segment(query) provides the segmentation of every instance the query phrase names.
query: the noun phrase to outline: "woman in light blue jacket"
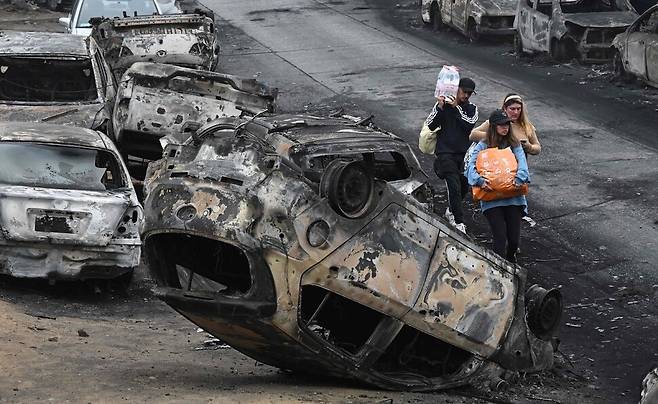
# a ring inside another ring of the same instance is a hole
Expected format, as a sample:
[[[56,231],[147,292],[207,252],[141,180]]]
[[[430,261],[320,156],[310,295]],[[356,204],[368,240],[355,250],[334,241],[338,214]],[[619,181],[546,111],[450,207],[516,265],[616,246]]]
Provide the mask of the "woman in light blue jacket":
[[[493,238],[493,251],[513,263],[516,263],[516,252],[519,246],[521,223],[521,219],[527,212],[527,201],[524,195],[514,197],[480,202],[482,211],[490,225]],[[477,172],[476,165],[478,154],[483,150],[493,147],[501,149],[510,147],[516,158],[518,166],[514,183],[518,187],[529,182],[529,173],[525,154],[521,145],[512,131],[509,118],[504,111],[497,109],[489,117],[489,126],[485,140],[479,142],[473,149],[470,155],[469,161],[464,173],[471,186],[479,186],[485,189],[490,189],[488,181]]]

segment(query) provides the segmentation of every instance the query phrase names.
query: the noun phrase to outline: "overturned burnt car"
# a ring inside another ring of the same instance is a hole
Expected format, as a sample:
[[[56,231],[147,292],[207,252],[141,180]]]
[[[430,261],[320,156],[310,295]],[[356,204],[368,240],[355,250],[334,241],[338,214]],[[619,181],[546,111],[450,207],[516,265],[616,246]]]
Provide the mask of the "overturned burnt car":
[[[100,132],[68,126],[46,124],[0,122],[0,129],[0,238],[0,273],[17,277],[57,279],[104,279],[121,278],[129,280],[135,267],[139,264],[141,247],[139,228],[143,221],[143,213],[120,156],[111,140]]]
[[[163,153],[160,138],[170,133],[191,133],[199,127],[198,123],[206,123],[221,117],[236,117],[253,115],[274,110],[277,91],[253,79],[245,79],[230,75],[196,70],[165,64],[139,62],[132,65],[125,73],[121,79],[113,115],[113,125],[115,137],[122,152],[129,155],[145,159],[159,159]]]
[[[614,55],[611,46],[614,37],[625,30],[636,19],[637,14],[626,0],[520,0],[517,8],[515,46],[517,54],[540,52],[546,52],[557,61],[563,61],[575,58],[584,63],[598,63],[610,61]]]
[[[561,314],[561,298],[558,291],[548,291],[535,285],[526,293],[526,270],[510,264],[457,231],[432,212],[428,179],[408,145],[397,136],[344,119],[281,115],[248,119],[218,119],[189,136],[169,137],[162,159],[150,164],[146,182],[144,246],[150,271],[159,284],[156,294],[185,317],[248,356],[276,367],[339,377],[352,377],[386,389],[432,390],[469,383],[480,377],[498,377],[502,369],[537,370],[552,366],[552,338]]]
[[[99,18],[92,18],[92,35],[103,50],[107,61],[118,79],[135,62],[152,62],[172,64],[195,69],[214,70],[218,62],[220,49],[218,35],[213,19],[200,14],[173,14],[171,15],[155,15],[105,19]]]
[[[115,90],[115,85],[110,69],[93,39],[61,33],[0,31],[0,120],[9,121],[25,121],[72,125],[105,131],[112,130],[109,121],[112,113]]]

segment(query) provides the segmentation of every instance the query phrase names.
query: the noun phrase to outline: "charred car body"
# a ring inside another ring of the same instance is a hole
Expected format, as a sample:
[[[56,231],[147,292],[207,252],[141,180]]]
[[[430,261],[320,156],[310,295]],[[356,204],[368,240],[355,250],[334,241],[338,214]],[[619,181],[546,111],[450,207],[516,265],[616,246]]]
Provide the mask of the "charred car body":
[[[143,214],[121,158],[111,140],[100,132],[68,126],[31,123],[14,123],[2,122],[0,126],[0,254],[0,273],[17,277],[59,279],[113,278],[128,277],[139,263],[141,247],[139,228],[143,220]]]
[[[636,76],[654,87],[658,87],[658,5],[655,5],[640,16],[624,33],[620,34],[614,39],[613,44],[615,51],[613,62],[615,73],[619,78],[629,81]]]
[[[466,35],[472,40],[477,40],[482,35],[514,35],[514,22],[518,1],[511,0],[422,0],[421,7],[421,15],[424,22],[432,24],[436,30],[445,25],[449,25]]]
[[[24,32],[0,31],[0,120],[42,122],[71,125],[106,131],[111,129],[109,122],[112,112],[114,97],[116,93],[115,85],[110,69],[93,39],[58,33]]]
[[[92,35],[104,51],[106,59],[117,77],[121,76],[135,61],[164,63],[205,70],[214,70],[218,62],[220,50],[218,36],[213,19],[200,14],[174,14],[105,19],[92,19]]]
[[[198,127],[189,124],[206,123],[221,117],[251,115],[266,111],[273,111],[277,92],[252,79],[245,79],[225,74],[189,69],[171,65],[139,62],[131,66],[122,77],[117,95],[113,118],[114,133],[121,151],[129,155],[151,160],[160,158],[162,154],[160,138],[170,133],[189,133]]]
[[[625,0],[577,0],[573,1],[557,0],[548,1],[536,0],[519,0],[516,22],[517,32],[515,39],[515,47],[518,54],[529,52],[548,52],[553,59],[560,61],[576,58],[585,63],[597,63],[609,61],[613,56],[611,45],[614,37],[625,30],[636,18],[637,14]]]
[[[501,369],[535,370],[552,366],[551,338],[562,310],[559,293],[533,286],[524,297],[526,272],[479,246],[431,213],[427,178],[407,144],[396,136],[346,120],[300,116],[272,116],[248,120],[224,118],[207,124],[191,136],[170,137],[161,160],[150,164],[146,184],[144,243],[150,269],[159,286],[156,293],[181,314],[240,351],[260,361],[282,368],[357,379],[388,389],[432,390],[463,384]]]

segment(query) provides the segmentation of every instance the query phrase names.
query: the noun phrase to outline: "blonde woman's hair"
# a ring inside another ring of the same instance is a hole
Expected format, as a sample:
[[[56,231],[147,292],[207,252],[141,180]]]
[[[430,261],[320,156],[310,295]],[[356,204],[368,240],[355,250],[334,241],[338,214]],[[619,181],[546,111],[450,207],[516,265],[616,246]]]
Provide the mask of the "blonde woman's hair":
[[[502,108],[504,110],[509,106],[513,104],[520,104],[522,107],[517,123],[527,132],[533,126],[526,113],[526,107],[524,102],[522,98],[519,94],[511,93],[507,94],[503,101]]]

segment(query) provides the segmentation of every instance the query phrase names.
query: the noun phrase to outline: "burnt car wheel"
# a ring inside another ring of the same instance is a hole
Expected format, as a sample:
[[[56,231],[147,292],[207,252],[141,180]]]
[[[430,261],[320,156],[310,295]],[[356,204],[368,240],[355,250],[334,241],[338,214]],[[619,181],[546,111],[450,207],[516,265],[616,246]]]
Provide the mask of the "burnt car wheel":
[[[322,176],[320,186],[322,196],[327,196],[330,206],[340,215],[347,218],[354,219],[362,217],[368,213],[372,204],[374,189],[374,180],[363,163],[359,161],[354,161],[336,160],[329,165]]]
[[[444,25],[442,21],[441,12],[440,7],[437,0],[437,2],[433,3],[430,10],[430,20],[433,30],[438,31],[443,28]]]
[[[635,77],[631,74],[627,72],[624,66],[622,57],[619,51],[615,51],[613,58],[613,67],[615,78],[625,83],[630,83],[634,81]]]
[[[564,62],[568,60],[573,57],[575,52],[573,43],[569,40],[562,40],[552,39],[550,47],[550,55],[555,61],[560,62]]]
[[[529,54],[528,52],[524,51],[523,46],[521,35],[517,32],[516,32],[514,36],[513,44],[515,52],[517,56],[528,56]]]
[[[46,3],[46,8],[53,11],[58,11],[60,7],[59,1],[57,0],[47,0]]]
[[[472,19],[470,19],[468,25],[467,31],[467,35],[470,41],[474,43],[474,42],[478,42],[480,39],[480,34],[477,29],[477,25],[475,21]]]

